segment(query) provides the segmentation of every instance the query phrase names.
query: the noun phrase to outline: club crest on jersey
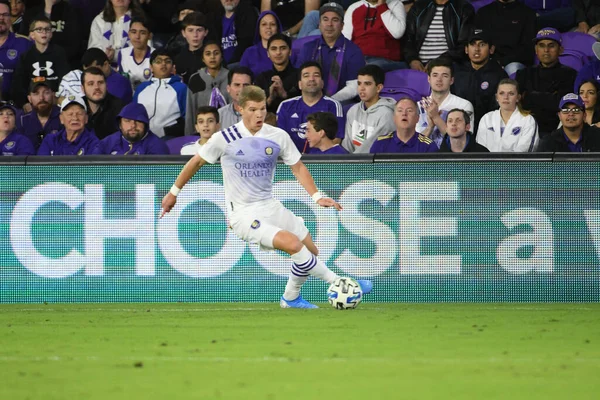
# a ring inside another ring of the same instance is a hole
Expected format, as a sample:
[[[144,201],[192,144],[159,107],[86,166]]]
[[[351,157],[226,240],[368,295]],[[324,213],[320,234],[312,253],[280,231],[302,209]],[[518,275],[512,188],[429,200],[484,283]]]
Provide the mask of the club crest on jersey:
[[[514,135],[516,135],[520,133],[521,129],[521,127],[515,127],[517,128],[513,128],[512,133]]]
[[[266,147],[265,149],[265,153],[268,155],[272,155],[273,153],[273,148],[271,147]]]
[[[80,148],[78,152],[77,153],[78,157],[79,156],[84,154],[84,148]]]
[[[18,51],[14,49],[9,49],[7,52],[7,57],[11,60],[12,60],[16,59],[18,55]]]
[[[487,81],[483,81],[485,82],[482,82],[480,86],[482,90],[485,90],[489,88],[489,83]]]
[[[5,145],[6,150],[7,149],[8,150],[12,149],[15,145],[15,142],[13,141],[11,141],[9,142]]]
[[[148,80],[151,76],[151,70],[149,68],[145,68],[147,69],[144,69],[143,74],[144,79]]]
[[[256,220],[254,220],[251,225],[252,230],[253,229],[257,229],[259,228],[261,224],[260,221]]]

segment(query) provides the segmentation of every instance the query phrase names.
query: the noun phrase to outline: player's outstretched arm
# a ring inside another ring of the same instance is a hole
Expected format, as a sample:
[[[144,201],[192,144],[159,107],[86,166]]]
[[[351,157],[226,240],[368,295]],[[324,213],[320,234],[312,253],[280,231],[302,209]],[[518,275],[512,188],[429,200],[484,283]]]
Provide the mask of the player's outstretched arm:
[[[295,164],[290,166],[291,170],[298,181],[305,189],[317,204],[323,207],[334,207],[338,210],[342,209],[341,205],[334,200],[328,197],[323,196],[318,190],[312,176],[302,161],[300,161]]]
[[[203,158],[196,154],[187,162],[179,174],[174,184],[169,191],[163,198],[161,205],[161,213],[159,217],[160,219],[173,208],[176,202],[178,193],[183,187],[197,172],[206,162]]]

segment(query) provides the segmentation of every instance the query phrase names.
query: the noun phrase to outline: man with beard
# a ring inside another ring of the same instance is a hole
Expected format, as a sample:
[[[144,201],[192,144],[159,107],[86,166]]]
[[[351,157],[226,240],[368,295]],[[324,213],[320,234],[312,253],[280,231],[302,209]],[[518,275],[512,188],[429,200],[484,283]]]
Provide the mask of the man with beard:
[[[81,79],[83,93],[85,94],[84,100],[87,107],[89,119],[87,123],[87,127],[94,130],[98,138],[102,139],[113,133],[118,129],[117,116],[125,104],[120,99],[107,92],[106,79],[102,70],[96,67],[91,67],[83,71]]]
[[[495,97],[497,86],[500,81],[508,77],[501,65],[496,62],[491,57],[494,53],[495,47],[488,34],[488,32],[480,29],[475,29],[470,35],[465,49],[468,59],[464,61],[454,64],[454,82],[451,88],[451,92],[455,95],[467,100],[473,105],[475,118],[471,120],[474,133],[477,131],[479,121],[485,114],[498,108]]]
[[[339,102],[329,97],[323,96],[323,85],[322,72],[320,64],[314,61],[307,61],[299,67],[298,85],[302,95],[282,101],[277,111],[277,126],[285,131],[289,134],[297,148],[302,153],[310,153],[310,148],[306,139],[307,119],[308,115],[318,112],[330,112],[336,116],[338,120],[338,129],[334,143],[339,145],[344,136],[344,129],[345,123],[342,106]]]
[[[558,114],[562,127],[541,139],[537,152],[600,152],[600,128],[586,124],[585,121],[585,106],[583,101],[579,95],[573,93],[569,93],[561,98],[558,109]]]
[[[132,103],[124,106],[117,118],[119,123],[119,130],[103,139],[94,150],[92,154],[117,155],[167,154],[169,154],[169,150],[165,142],[159,138],[149,130],[149,118],[144,106],[136,103]]]
[[[2,99],[6,100],[10,99],[11,85],[14,71],[17,66],[20,56],[28,50],[34,44],[25,37],[16,35],[10,31],[11,27],[11,9],[9,0],[0,0],[0,79],[2,79],[1,90]]]
[[[56,133],[47,135],[43,140],[38,150],[37,155],[48,156],[76,156],[89,155],[97,145],[99,141],[92,130],[85,127],[88,119],[86,107],[84,100],[79,97],[72,96],[62,101],[60,118],[64,128]]]
[[[59,116],[60,114],[60,108],[54,104],[55,93],[44,79],[40,81],[32,81],[29,87],[28,101],[32,108],[30,112],[23,114],[17,120],[17,129],[23,134],[28,137],[37,149],[44,137],[48,134],[58,132],[62,127]]]
[[[256,9],[252,6],[251,2],[236,0],[220,0],[222,6],[215,15],[209,19],[213,21],[214,27],[213,32],[211,36],[221,43],[224,61],[226,65],[239,63],[242,55],[247,48],[253,45],[253,39],[255,35],[256,24],[258,17]]]

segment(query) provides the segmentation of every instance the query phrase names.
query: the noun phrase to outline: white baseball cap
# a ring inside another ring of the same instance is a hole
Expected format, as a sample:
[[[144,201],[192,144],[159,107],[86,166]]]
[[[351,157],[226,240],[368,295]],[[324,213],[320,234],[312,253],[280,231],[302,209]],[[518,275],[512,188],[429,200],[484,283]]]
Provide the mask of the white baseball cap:
[[[70,105],[75,103],[81,105],[87,113],[87,108],[85,102],[82,97],[71,95],[64,99],[61,105],[61,112],[65,110],[64,109]]]

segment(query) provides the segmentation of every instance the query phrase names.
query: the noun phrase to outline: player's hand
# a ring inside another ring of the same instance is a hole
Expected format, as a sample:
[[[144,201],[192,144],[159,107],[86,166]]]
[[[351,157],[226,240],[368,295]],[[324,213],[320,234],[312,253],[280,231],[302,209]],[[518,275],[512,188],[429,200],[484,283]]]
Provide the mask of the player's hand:
[[[161,205],[161,213],[160,211],[159,219],[163,217],[166,214],[171,211],[171,210],[174,206],[178,198],[169,192],[163,198]]]
[[[324,207],[335,207],[338,211],[342,210],[342,206],[339,203],[332,199],[327,197],[323,197],[317,201],[317,205]]]

